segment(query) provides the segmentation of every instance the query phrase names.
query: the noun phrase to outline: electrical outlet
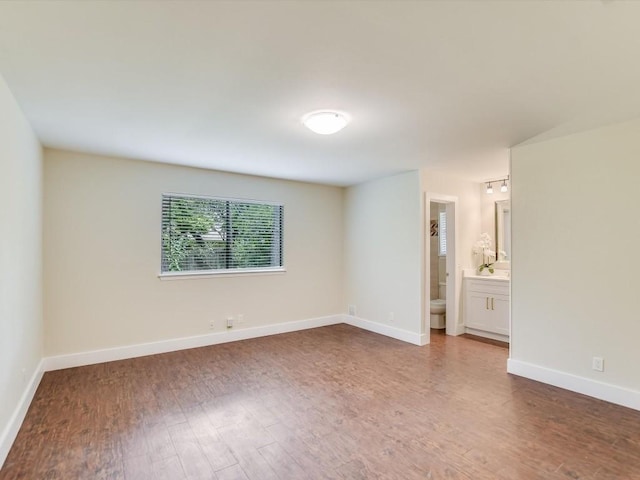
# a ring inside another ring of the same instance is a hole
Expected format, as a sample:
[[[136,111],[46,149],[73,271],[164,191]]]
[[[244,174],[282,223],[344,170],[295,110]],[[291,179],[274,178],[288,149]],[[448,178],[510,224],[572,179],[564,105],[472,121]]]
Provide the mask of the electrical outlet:
[[[244,315],[242,314],[238,314],[237,313],[236,318],[238,324],[243,324],[244,322]]]
[[[234,321],[233,317],[229,316],[231,317],[227,317],[226,322],[227,320],[227,329],[229,329],[233,328],[233,323]]]
[[[214,320],[210,320],[209,323],[209,327],[210,329],[214,329],[215,327],[215,322]]]
[[[26,384],[27,382],[27,377],[26,368],[22,368],[21,375],[22,378],[22,382]]]
[[[603,372],[604,370],[604,359],[601,357],[593,357],[592,362],[592,366],[593,370]]]
[[[389,312],[389,314],[388,318],[389,322],[393,323],[395,320],[395,316],[394,312]]]
[[[348,314],[351,316],[355,316],[356,314],[356,306],[354,305],[348,305]]]

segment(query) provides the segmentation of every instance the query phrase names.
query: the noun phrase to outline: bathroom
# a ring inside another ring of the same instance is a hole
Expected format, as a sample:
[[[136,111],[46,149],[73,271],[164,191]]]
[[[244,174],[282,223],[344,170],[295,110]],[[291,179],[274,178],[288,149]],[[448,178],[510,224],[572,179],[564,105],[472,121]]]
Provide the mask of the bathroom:
[[[446,282],[447,278],[446,271],[446,252],[447,248],[446,235],[446,204],[432,201],[430,204],[430,272],[430,316],[431,328],[441,330],[446,327]]]
[[[497,183],[488,182],[469,184],[465,191],[461,185],[458,189],[458,197],[427,195],[429,217],[427,222],[428,234],[428,258],[429,280],[427,293],[429,297],[428,328],[442,331],[446,328],[447,334],[456,335],[469,332],[465,324],[465,302],[463,298],[465,293],[463,277],[478,275],[478,268],[483,262],[483,257],[473,254],[472,250],[482,234],[486,232],[490,238],[492,251],[498,249],[502,252],[498,262],[491,258],[491,272],[485,271],[492,279],[508,279],[510,267],[510,196],[508,175]],[[454,221],[454,217],[447,218],[447,214],[451,215],[460,206],[462,218]],[[447,220],[449,220],[449,249],[447,253]],[[452,307],[451,326],[446,321]],[[455,208],[451,208],[451,202],[455,202]],[[455,244],[460,245],[456,250]]]

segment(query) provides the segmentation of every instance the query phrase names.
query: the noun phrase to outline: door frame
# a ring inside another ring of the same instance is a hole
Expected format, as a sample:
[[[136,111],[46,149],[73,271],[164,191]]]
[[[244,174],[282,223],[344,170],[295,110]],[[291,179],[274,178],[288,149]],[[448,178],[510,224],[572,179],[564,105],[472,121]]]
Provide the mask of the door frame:
[[[458,208],[458,196],[429,192],[425,192],[425,207],[426,225],[430,224],[430,206],[432,202],[446,204],[447,222],[447,251],[446,268],[447,272],[446,303],[446,334],[455,336],[464,333],[460,304],[462,269],[455,259],[459,258],[459,244],[456,240],[456,235],[459,230],[459,224],[457,212]],[[431,242],[428,238],[425,242],[425,287],[422,293],[425,297],[424,302],[425,333],[430,337],[430,259]]]

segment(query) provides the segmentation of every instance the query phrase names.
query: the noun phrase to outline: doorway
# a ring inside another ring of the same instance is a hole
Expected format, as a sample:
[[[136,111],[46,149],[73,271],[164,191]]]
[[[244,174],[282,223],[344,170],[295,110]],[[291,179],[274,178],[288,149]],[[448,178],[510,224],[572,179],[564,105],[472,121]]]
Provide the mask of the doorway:
[[[425,309],[425,323],[424,330],[430,337],[431,321],[430,323],[432,289],[434,293],[440,286],[441,281],[431,274],[431,262],[432,258],[445,256],[445,273],[439,277],[445,280],[446,302],[446,312],[445,331],[447,335],[458,335],[464,332],[459,312],[460,292],[458,266],[456,262],[457,252],[456,233],[458,225],[456,214],[458,198],[454,196],[427,192],[425,202],[426,225],[431,226],[431,204],[437,206],[437,211],[442,213],[437,224],[437,233],[438,239],[437,243],[431,241],[431,228],[427,228],[427,238],[425,242],[425,287],[423,292]],[[442,221],[446,222],[446,228],[439,228]],[[433,281],[438,281],[438,285],[432,285]],[[433,253],[432,248],[438,249]]]

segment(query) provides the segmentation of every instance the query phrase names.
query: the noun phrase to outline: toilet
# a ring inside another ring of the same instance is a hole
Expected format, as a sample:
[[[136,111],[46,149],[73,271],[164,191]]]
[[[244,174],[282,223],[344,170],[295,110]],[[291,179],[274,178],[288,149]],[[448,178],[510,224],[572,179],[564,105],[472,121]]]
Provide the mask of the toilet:
[[[439,298],[430,301],[430,327],[434,329],[445,329],[446,311],[446,282],[439,282]]]

